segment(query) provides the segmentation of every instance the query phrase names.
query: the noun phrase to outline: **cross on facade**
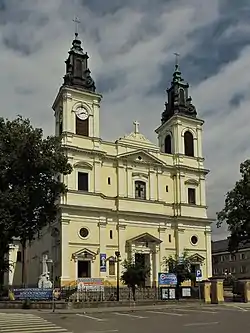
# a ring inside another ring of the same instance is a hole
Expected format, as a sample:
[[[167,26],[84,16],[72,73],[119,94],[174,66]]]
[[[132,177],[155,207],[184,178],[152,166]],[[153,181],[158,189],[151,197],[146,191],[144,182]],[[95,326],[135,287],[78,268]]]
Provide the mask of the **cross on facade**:
[[[139,133],[139,125],[140,125],[138,121],[134,121],[133,123],[135,127],[134,129],[134,133]]]
[[[75,36],[78,36],[78,26],[80,23],[81,22],[79,18],[77,17],[76,16],[73,20],[74,23],[75,21]]]
[[[180,54],[178,53],[174,53],[175,57],[175,65],[177,68],[179,64],[179,60]]]

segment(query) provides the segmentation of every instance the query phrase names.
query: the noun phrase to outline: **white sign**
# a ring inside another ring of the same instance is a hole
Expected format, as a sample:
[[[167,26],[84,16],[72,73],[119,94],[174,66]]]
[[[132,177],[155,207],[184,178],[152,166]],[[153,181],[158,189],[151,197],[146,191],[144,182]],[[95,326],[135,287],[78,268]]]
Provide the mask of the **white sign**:
[[[202,272],[199,268],[197,271],[196,269],[196,281],[198,282],[203,280],[202,276]]]

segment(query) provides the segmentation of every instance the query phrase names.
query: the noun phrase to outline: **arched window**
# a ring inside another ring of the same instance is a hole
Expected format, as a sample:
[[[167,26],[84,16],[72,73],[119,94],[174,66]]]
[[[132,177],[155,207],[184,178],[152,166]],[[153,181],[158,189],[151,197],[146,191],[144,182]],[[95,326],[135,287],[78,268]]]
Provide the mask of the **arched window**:
[[[171,140],[171,136],[172,135],[168,134],[165,139],[164,146],[164,152],[168,154],[172,154],[172,149]]]
[[[185,155],[188,156],[192,156],[193,158],[194,154],[194,142],[192,133],[188,131],[186,131],[184,135],[184,143]]]
[[[181,88],[179,92],[180,98],[180,105],[185,105],[185,94],[184,89]]]
[[[142,181],[135,181],[135,198],[138,199],[146,200],[146,183]]]
[[[81,78],[82,76],[82,61],[78,59],[77,59],[75,64],[76,72],[76,76]]]

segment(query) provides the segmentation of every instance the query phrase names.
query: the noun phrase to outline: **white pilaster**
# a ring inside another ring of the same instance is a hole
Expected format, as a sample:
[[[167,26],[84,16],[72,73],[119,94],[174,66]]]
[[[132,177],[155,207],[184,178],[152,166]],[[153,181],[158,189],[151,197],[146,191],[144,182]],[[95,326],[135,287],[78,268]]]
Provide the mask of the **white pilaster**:
[[[68,219],[62,219],[61,224],[61,278],[62,280],[69,279],[69,263],[70,259],[69,250],[69,228],[70,220]]]
[[[149,175],[149,190],[150,188],[149,199],[151,200],[155,200],[157,199],[157,195],[156,192],[157,194],[156,187],[157,189],[156,182],[156,174],[154,170],[150,170]]]
[[[97,160],[95,160],[94,165],[94,192],[97,193],[101,193],[101,178],[100,180],[101,174],[101,161]]]
[[[100,277],[105,278],[106,278],[108,273],[107,270],[107,262],[106,265],[106,272],[101,272],[100,269],[100,254],[106,254],[106,245],[107,241],[106,236],[106,230],[107,222],[106,217],[100,217],[98,225],[99,227],[99,245],[100,249],[98,258],[97,259],[99,263],[98,265],[99,269],[98,267]]]
[[[205,233],[206,241],[206,277],[204,278],[208,278],[212,277],[212,258],[211,241],[211,230],[207,230],[203,233]]]

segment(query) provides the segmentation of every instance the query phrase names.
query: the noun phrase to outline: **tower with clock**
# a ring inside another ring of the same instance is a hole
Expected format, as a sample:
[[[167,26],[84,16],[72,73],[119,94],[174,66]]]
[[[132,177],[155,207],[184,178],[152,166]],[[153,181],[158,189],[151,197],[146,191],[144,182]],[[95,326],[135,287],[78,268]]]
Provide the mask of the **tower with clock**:
[[[101,98],[102,96],[96,92],[95,82],[92,78],[88,65],[89,56],[83,49],[77,33],[76,32],[66,63],[66,72],[63,84],[60,89],[53,105],[53,108],[55,112],[56,124],[55,131],[57,135],[63,135],[66,140],[71,137],[72,134],[79,136],[99,138],[99,111]]]

